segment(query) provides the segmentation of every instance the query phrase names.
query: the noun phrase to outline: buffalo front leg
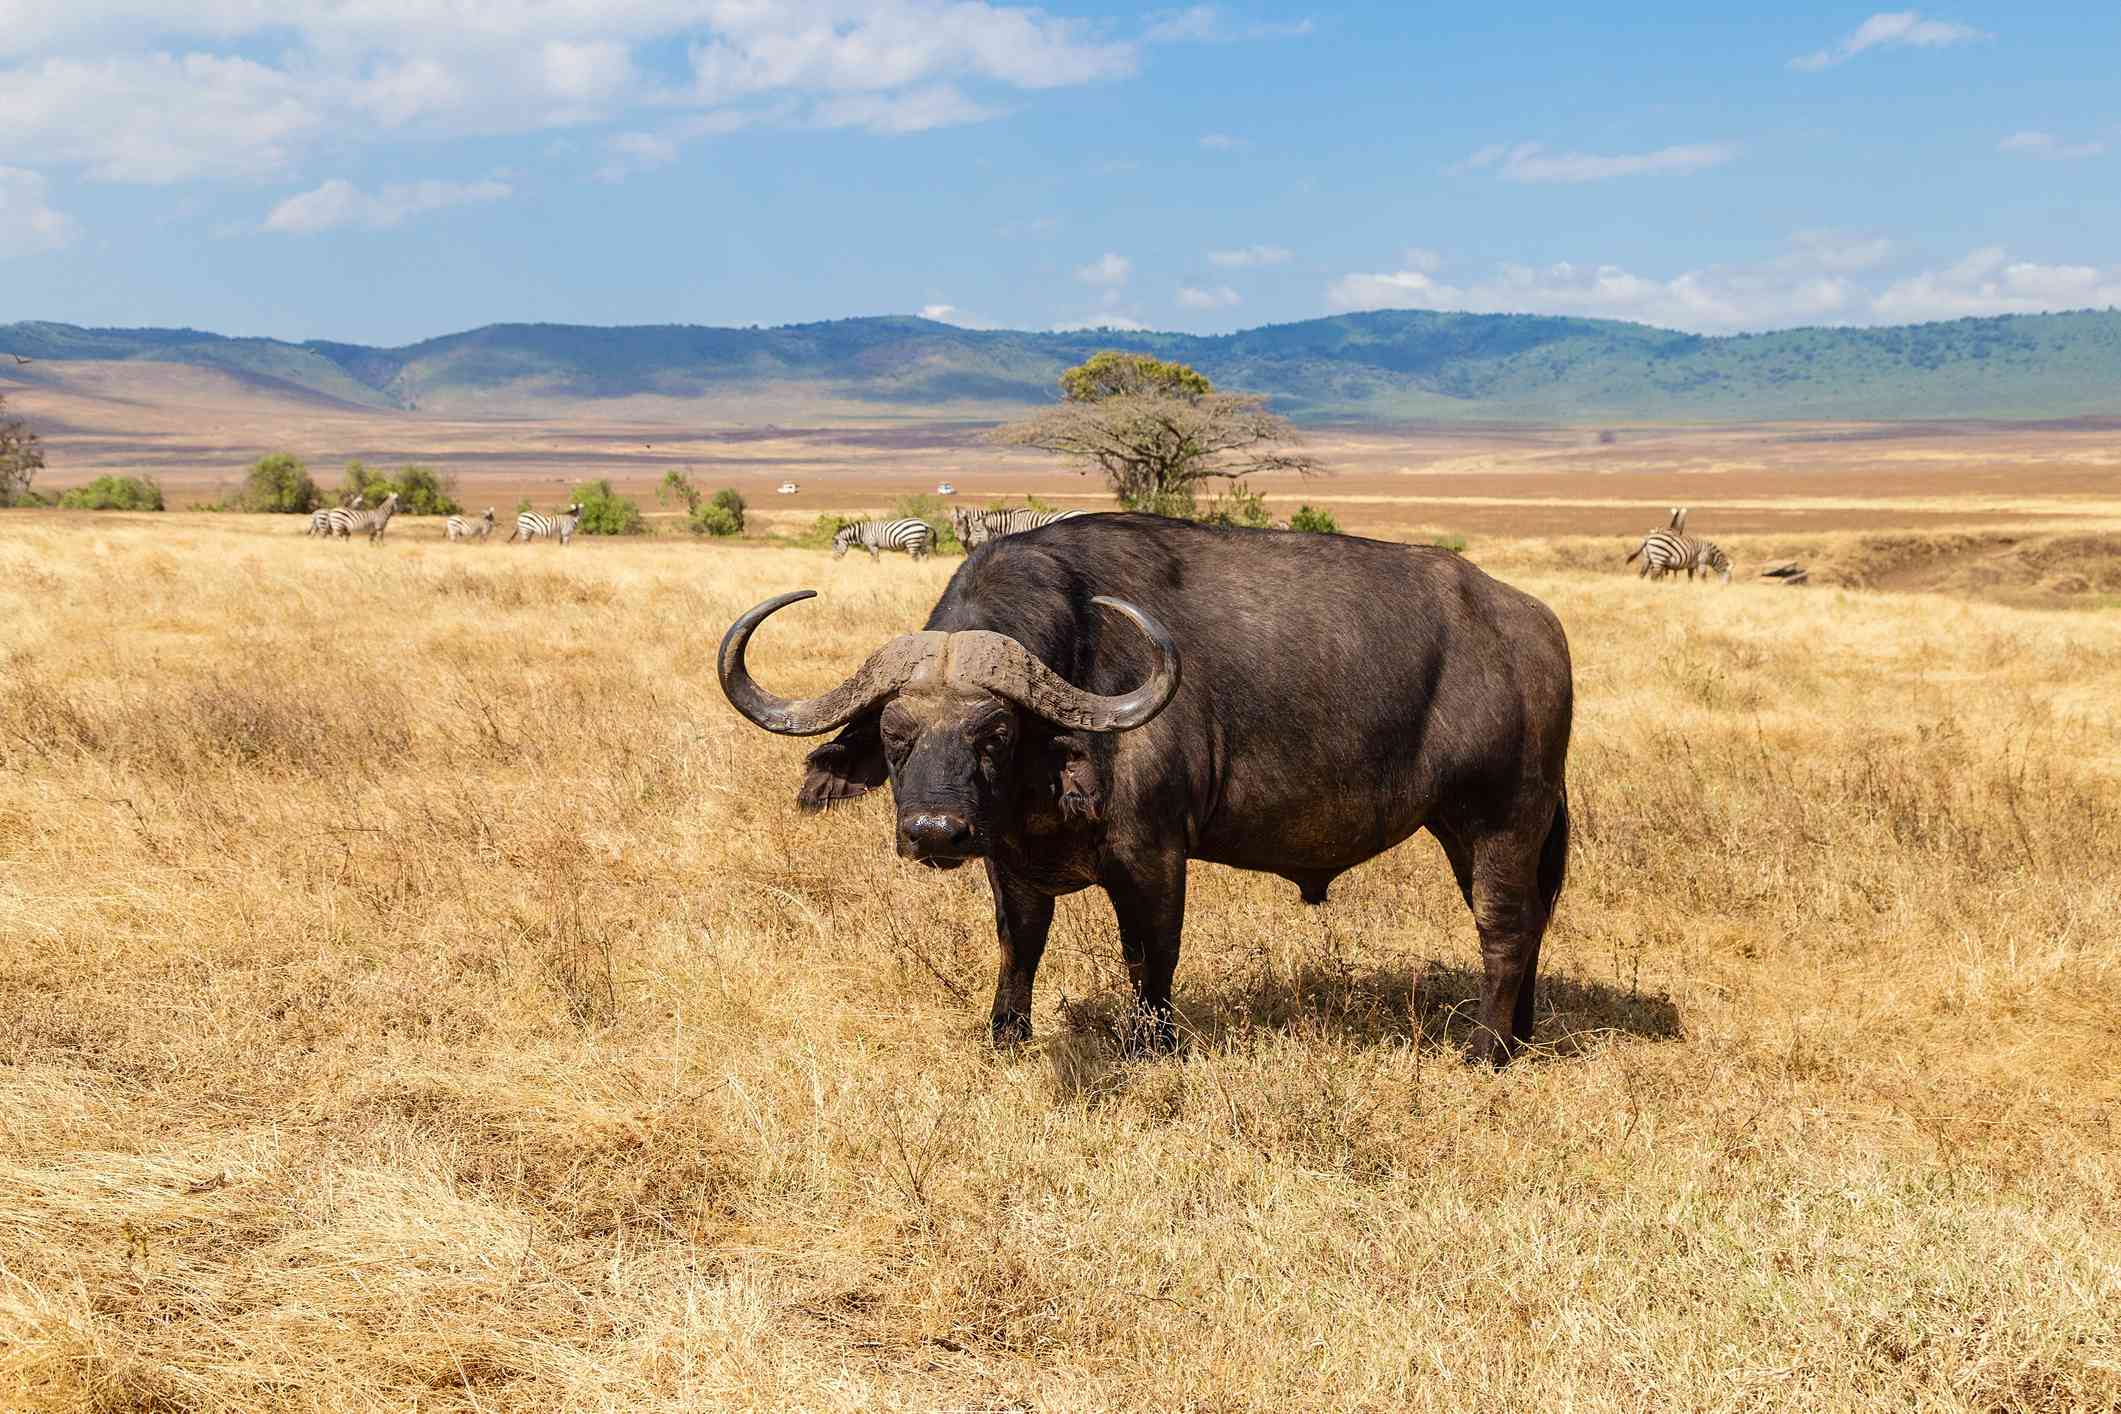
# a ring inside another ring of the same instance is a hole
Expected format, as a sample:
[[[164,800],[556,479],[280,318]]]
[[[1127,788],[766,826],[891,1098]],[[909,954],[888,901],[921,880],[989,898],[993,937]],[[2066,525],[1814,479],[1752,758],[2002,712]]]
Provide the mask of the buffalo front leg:
[[[1541,894],[1538,872],[1543,838],[1528,839],[1512,832],[1475,841],[1472,851],[1471,905],[1480,941],[1483,975],[1479,1028],[1467,1059],[1476,1064],[1504,1065],[1532,1038],[1537,963],[1549,913]]]
[[[1185,906],[1186,861],[1182,853],[1122,868],[1104,881],[1118,921],[1122,951],[1135,992],[1136,1013],[1125,1035],[1129,1050],[1171,1050],[1177,1038],[1170,991],[1179,956]]]
[[[993,897],[1000,955],[997,982],[991,1017],[991,1042],[998,1048],[1027,1043],[1032,1036],[1031,1007],[1034,981],[1047,941],[1055,906],[1053,899],[988,860],[988,874]]]

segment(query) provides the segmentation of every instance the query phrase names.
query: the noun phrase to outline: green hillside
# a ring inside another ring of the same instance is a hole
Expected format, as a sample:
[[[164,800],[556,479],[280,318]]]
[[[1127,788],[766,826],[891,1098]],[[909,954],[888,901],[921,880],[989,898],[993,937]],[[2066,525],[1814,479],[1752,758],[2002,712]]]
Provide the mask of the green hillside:
[[[461,410],[643,395],[756,403],[764,417],[780,402],[829,400],[899,412],[983,411],[1051,399],[1059,370],[1102,348],[1140,349],[1195,364],[1221,386],[1270,394],[1279,409],[1308,420],[1492,419],[1556,421],[2069,416],[2121,412],[2121,312],[2114,310],[1965,320],[1894,328],[1816,328],[1712,338],[1611,321],[1542,316],[1380,311],[1264,327],[1215,338],[1171,333],[972,331],[910,317],[863,318],[769,329],[496,325],[389,350],[322,341],[295,344],[182,330],[85,329],[47,322],[0,326],[0,346],[36,359],[166,360],[214,368],[270,386],[368,406]]]

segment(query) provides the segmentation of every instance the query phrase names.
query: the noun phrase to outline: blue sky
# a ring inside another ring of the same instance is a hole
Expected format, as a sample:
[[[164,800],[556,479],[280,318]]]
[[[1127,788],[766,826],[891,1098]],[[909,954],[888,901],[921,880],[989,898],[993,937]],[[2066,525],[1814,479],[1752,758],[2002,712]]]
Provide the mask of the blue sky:
[[[1038,328],[1100,323],[1213,332],[1379,306],[1594,314],[1712,332],[1818,323],[1886,323],[2121,302],[2121,6],[1977,4],[1904,12],[1804,4],[1730,15],[1662,2],[1595,19],[1580,5],[1115,8],[949,0],[0,0],[0,318],[202,327],[230,333],[394,344],[491,322],[768,324],[922,310],[962,324]]]

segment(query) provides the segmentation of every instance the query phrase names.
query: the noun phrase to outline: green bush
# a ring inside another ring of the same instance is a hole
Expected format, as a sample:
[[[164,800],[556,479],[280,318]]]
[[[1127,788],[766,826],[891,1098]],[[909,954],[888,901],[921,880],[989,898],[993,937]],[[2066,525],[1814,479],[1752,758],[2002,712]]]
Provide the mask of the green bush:
[[[1290,530],[1324,534],[1337,534],[1341,533],[1334,516],[1328,511],[1312,508],[1307,504],[1302,506],[1290,517]]]
[[[249,470],[236,503],[241,510],[257,513],[309,514],[324,503],[323,496],[300,460],[288,453],[274,453],[261,458]]]
[[[399,469],[394,478],[395,488],[401,496],[400,511],[417,516],[444,516],[461,514],[464,508],[455,496],[455,477],[438,474],[433,468],[422,465],[409,465]]]
[[[963,553],[963,547],[957,538],[950,516],[950,505],[940,498],[925,492],[900,496],[891,513],[893,518],[913,518],[923,520],[931,529],[933,550],[938,553]]]
[[[356,494],[364,497],[364,505],[373,508],[393,493],[400,497],[398,512],[409,515],[460,515],[464,509],[456,498],[454,478],[441,476],[432,468],[421,465],[408,465],[389,475],[358,460],[348,462],[339,491],[342,504]]]
[[[62,508],[89,510],[162,511],[166,509],[162,492],[155,479],[105,475],[96,479],[87,485],[67,491],[58,500]]]
[[[607,479],[576,485],[570,499],[583,507],[577,531],[586,535],[637,535],[646,533],[647,527],[638,505],[632,499],[616,495]]]
[[[1433,546],[1462,554],[1467,547],[1469,541],[1462,535],[1451,533],[1446,533],[1429,542]]]
[[[794,536],[794,544],[806,548],[829,548],[840,529],[856,518],[830,513],[819,514],[810,527]]]
[[[741,535],[745,527],[745,502],[732,487],[717,491],[711,502],[702,501],[687,483],[689,510],[687,526],[692,533],[723,537]],[[667,486],[673,478],[683,480],[679,473],[672,472],[666,479]]]
[[[1192,511],[1191,517],[1203,523],[1229,527],[1268,528],[1273,520],[1265,508],[1263,495],[1252,492],[1245,484],[1239,483],[1230,487],[1205,506]]]

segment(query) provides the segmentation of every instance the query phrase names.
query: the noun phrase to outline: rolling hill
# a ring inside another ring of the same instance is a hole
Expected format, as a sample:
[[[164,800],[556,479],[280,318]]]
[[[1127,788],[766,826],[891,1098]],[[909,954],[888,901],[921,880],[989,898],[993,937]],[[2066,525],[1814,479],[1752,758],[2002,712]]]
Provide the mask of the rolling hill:
[[[989,415],[1052,398],[1058,372],[1101,348],[1137,349],[1192,363],[1224,387],[1267,393],[1279,409],[1306,421],[1389,422],[1416,419],[1568,422],[2062,417],[2121,412],[2121,311],[1979,318],[1891,328],[1813,328],[1715,338],[1608,320],[1380,310],[1210,336],[1109,330],[1061,333],[969,330],[912,317],[874,317],[778,327],[495,325],[390,349],[323,341],[296,343],[169,329],[88,329],[43,321],[0,325],[0,349],[55,362],[154,361],[210,368],[274,390],[364,407],[481,415],[641,397],[737,405],[768,419],[798,405],[866,409],[883,416]]]

